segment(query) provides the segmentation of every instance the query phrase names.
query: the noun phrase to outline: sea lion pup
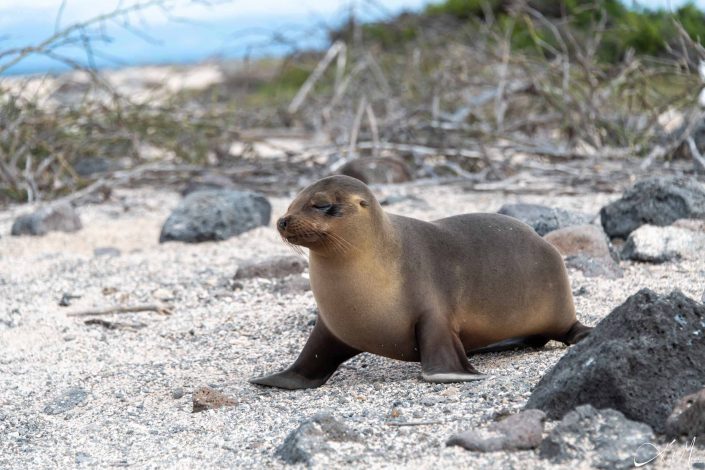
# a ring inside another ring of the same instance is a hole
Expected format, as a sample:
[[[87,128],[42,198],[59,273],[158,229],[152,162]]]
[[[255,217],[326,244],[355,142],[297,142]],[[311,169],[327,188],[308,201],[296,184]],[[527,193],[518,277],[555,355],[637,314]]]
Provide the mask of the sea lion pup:
[[[363,351],[400,360],[421,362],[423,379],[432,382],[459,382],[485,378],[468,362],[467,353],[512,338],[512,343],[540,347],[551,339],[574,345],[592,330],[576,320],[570,285],[561,255],[527,225],[509,216],[483,213],[460,215],[429,222],[386,213],[366,185],[357,179],[345,176],[332,176],[315,182],[300,193],[277,223],[278,231],[287,242],[310,249],[310,281],[320,313],[310,336],[297,360],[287,370],[249,380],[255,384],[291,389],[313,388],[324,384],[340,364]]]

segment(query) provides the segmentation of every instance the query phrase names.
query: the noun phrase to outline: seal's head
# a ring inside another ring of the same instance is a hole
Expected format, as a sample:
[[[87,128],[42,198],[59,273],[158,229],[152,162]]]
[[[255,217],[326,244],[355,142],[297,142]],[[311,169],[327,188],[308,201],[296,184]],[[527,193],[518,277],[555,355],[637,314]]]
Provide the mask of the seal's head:
[[[366,233],[369,238],[369,226],[382,211],[374,196],[364,183],[354,178],[340,175],[324,178],[312,184],[299,193],[289,207],[286,214],[277,221],[277,227],[283,239],[291,244],[305,247],[319,254],[345,254],[356,248],[361,248],[365,243]]]

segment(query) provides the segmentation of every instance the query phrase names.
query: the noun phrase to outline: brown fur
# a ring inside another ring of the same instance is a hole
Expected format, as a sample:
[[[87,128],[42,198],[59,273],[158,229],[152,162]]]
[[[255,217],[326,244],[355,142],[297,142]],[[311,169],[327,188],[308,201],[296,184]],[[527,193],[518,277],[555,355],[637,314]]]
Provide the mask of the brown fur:
[[[311,284],[320,312],[317,340],[306,346],[321,351],[339,349],[346,358],[363,351],[405,361],[421,361],[425,379],[433,381],[455,381],[476,379],[479,373],[466,361],[468,352],[511,338],[530,338],[529,344],[541,344],[549,340],[582,339],[589,330],[576,321],[568,277],[560,254],[528,226],[512,218],[496,214],[466,214],[428,222],[385,213],[367,186],[354,178],[335,176],[318,181],[301,192],[290,206],[280,228],[281,235],[290,243],[309,248]],[[293,378],[292,374],[313,375],[308,368],[313,359],[305,357],[306,347],[296,364],[286,371],[254,380],[255,383],[291,388],[321,385],[321,377]],[[321,369],[337,368],[332,362]]]

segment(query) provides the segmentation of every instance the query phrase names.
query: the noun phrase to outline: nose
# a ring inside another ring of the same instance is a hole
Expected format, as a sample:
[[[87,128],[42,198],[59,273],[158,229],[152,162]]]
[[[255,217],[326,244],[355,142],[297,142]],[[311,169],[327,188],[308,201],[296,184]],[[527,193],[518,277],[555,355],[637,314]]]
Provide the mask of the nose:
[[[278,220],[277,225],[277,226],[281,231],[285,230],[288,224],[288,217],[282,217]]]

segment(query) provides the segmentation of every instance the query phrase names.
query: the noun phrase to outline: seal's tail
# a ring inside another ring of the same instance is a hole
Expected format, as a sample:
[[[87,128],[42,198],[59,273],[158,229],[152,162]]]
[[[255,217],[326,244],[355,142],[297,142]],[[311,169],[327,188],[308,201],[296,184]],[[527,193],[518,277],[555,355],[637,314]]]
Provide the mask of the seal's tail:
[[[593,328],[594,327],[589,327],[582,324],[577,320],[566,333],[563,337],[558,339],[560,341],[567,345],[571,345],[575,344],[579,342],[589,335]]]

